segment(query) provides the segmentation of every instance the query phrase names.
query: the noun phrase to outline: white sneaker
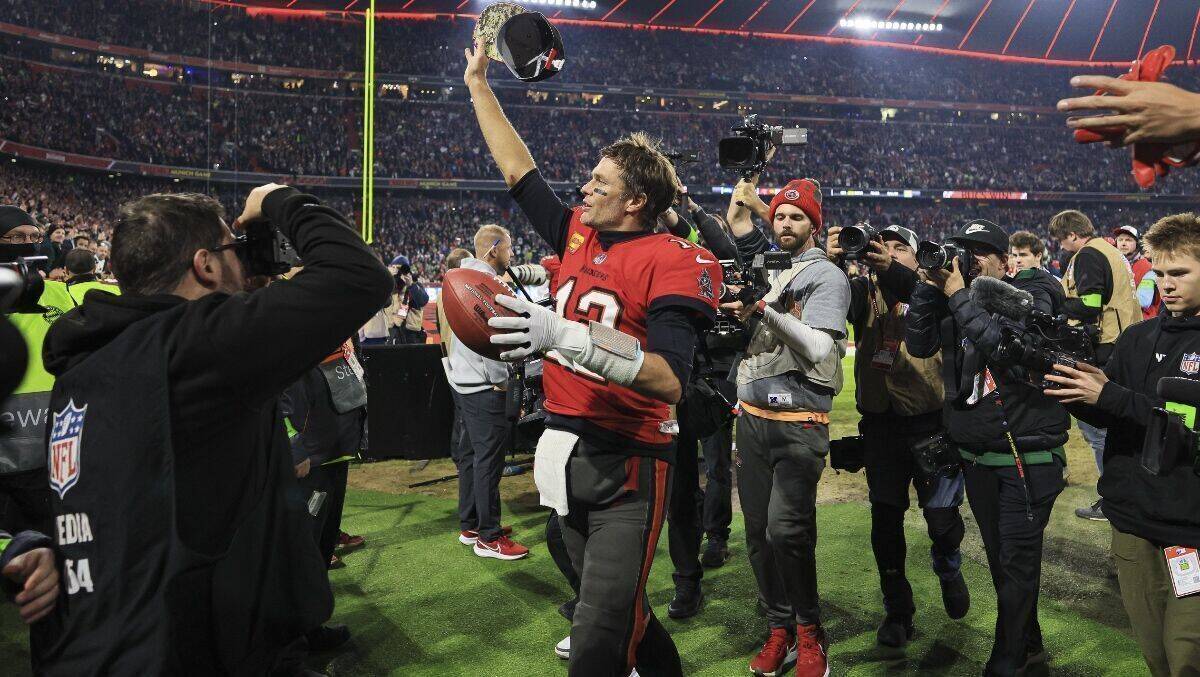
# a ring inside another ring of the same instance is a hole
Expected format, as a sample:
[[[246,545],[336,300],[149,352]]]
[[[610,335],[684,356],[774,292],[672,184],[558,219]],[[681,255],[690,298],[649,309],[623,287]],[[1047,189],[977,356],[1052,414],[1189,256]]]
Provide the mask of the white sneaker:
[[[631,673],[629,677],[639,677],[639,675],[636,669],[636,667]]]
[[[556,655],[563,660],[569,660],[570,654],[570,637],[569,635],[555,645],[554,650]]]

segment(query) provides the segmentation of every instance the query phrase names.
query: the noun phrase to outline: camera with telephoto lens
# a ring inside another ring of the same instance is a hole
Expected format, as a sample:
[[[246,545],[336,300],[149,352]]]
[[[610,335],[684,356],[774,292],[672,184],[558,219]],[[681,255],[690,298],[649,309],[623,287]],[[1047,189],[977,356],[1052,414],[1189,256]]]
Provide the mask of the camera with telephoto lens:
[[[18,257],[13,263],[0,263],[0,300],[0,313],[42,313],[46,310],[40,306],[39,302],[45,287],[44,280],[38,269],[48,260],[46,256]]]
[[[1029,384],[1042,389],[1054,389],[1062,387],[1044,378],[1047,373],[1054,373],[1054,364],[1061,364],[1074,368],[1080,363],[1095,364],[1095,349],[1098,339],[1098,328],[1090,325],[1071,325],[1065,315],[1054,316],[1032,308],[1024,321],[1024,327],[1020,329],[1005,325],[1001,325],[1001,339],[997,351],[997,357],[1003,361],[1018,364],[1029,372]]]
[[[870,242],[879,236],[879,232],[866,221],[843,228],[838,235],[838,243],[846,260],[858,260],[868,251]]]
[[[938,243],[930,241],[924,241],[919,244],[915,255],[919,268],[927,271],[940,269],[948,271],[954,270],[952,264],[955,259],[959,259],[959,269],[965,273],[970,270],[971,254],[967,249],[954,242]]]
[[[723,168],[739,171],[745,176],[761,172],[766,166],[768,153],[772,147],[795,145],[803,145],[807,143],[808,130],[804,128],[789,128],[768,125],[760,121],[757,114],[752,114],[745,117],[741,123],[731,128],[734,136],[723,138],[719,141],[718,152],[719,165]]]
[[[268,276],[273,277],[285,274],[293,268],[302,265],[300,257],[288,239],[267,220],[256,220],[248,223],[240,224],[244,231],[235,241],[241,244],[236,250],[248,276]]]

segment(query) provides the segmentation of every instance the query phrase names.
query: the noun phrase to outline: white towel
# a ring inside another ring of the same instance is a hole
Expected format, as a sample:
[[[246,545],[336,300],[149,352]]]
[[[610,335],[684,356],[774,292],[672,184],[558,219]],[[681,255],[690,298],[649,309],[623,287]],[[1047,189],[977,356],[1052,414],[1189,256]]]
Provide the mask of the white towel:
[[[547,428],[539,440],[535,453],[534,480],[540,494],[540,504],[553,509],[563,516],[568,515],[567,464],[579,438],[573,433]]]

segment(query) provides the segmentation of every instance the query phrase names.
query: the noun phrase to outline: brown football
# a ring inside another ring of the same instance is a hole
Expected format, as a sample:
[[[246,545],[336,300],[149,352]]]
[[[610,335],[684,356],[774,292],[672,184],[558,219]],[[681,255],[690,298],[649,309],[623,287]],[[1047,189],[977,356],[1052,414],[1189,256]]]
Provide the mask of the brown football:
[[[497,360],[501,352],[512,350],[512,346],[499,346],[490,343],[490,337],[501,331],[488,326],[488,320],[493,317],[514,317],[519,314],[495,302],[495,297],[499,294],[515,296],[514,292],[497,276],[473,269],[458,268],[449,271],[444,275],[441,293],[444,297],[442,302],[447,321],[457,340],[477,354]]]

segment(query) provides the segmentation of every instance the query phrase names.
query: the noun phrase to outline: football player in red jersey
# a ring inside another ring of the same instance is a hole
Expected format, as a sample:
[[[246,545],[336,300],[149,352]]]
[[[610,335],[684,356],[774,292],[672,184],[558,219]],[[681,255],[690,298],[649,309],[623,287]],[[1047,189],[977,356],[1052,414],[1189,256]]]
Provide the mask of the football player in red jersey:
[[[467,49],[465,77],[484,138],[514,197],[534,227],[562,259],[555,294],[557,312],[511,297],[501,296],[496,301],[526,316],[491,319],[492,326],[509,331],[492,336],[492,342],[512,346],[502,357],[515,360],[536,353],[548,354],[544,375],[548,429],[539,442],[534,473],[543,504],[555,508],[562,517],[563,538],[582,583],[572,626],[569,675],[626,676],[635,665],[643,675],[683,675],[679,657],[671,638],[652,613],[645,595],[646,581],[666,509],[668,472],[673,446],[669,406],[679,400],[689,376],[697,331],[714,320],[722,272],[713,255],[689,241],[652,231],[657,218],[677,197],[677,179],[672,165],[644,135],[634,134],[607,147],[582,190],[583,204],[572,209],[560,201],[542,177],[520,137],[507,120],[485,77],[489,60],[479,47]]]

